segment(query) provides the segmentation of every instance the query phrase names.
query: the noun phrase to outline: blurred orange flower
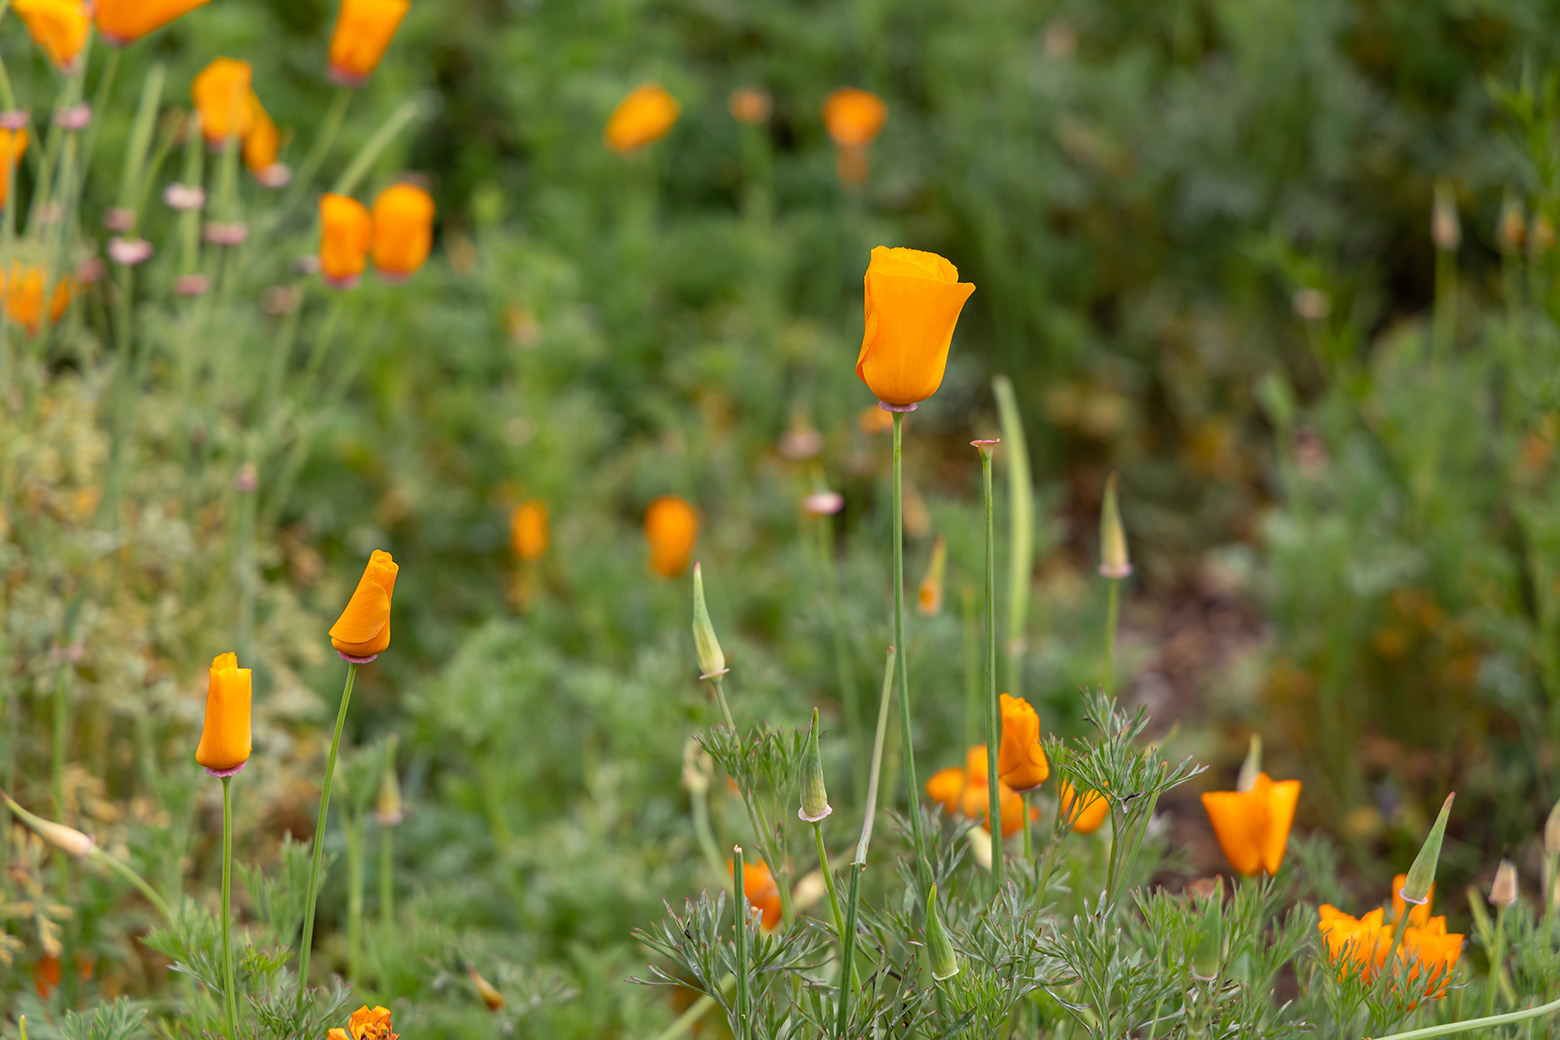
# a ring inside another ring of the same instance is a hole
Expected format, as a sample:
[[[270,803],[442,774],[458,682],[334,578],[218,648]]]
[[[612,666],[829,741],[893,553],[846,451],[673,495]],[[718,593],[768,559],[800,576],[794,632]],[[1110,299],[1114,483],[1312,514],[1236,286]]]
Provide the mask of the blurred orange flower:
[[[828,132],[838,145],[849,148],[858,148],[872,142],[879,133],[886,119],[886,107],[881,98],[871,92],[855,88],[842,88],[829,95],[823,106],[823,119]]]
[[[635,151],[665,136],[677,122],[680,112],[680,104],[663,87],[653,83],[646,83],[634,88],[613,111],[605,128],[604,139],[611,149],[620,153]]]
[[[242,157],[246,167],[266,187],[282,187],[287,181],[291,171],[277,162],[281,139],[281,134],[277,126],[256,95],[251,91],[249,98],[249,127],[242,139]]]
[[[782,904],[778,886],[768,865],[761,861],[749,863],[744,861],[743,885],[744,893],[754,912],[760,915],[761,926],[766,930],[773,930],[780,922],[782,915]],[[728,860],[728,875],[734,877],[734,860]]]
[[[127,44],[153,32],[186,13],[204,5],[209,0],[95,0],[95,18],[98,30],[108,42],[119,45]]]
[[[650,504],[645,515],[644,528],[650,551],[650,568],[658,575],[668,578],[678,577],[686,570],[698,535],[699,523],[696,511],[687,501],[675,496],[663,496]]]
[[[728,109],[733,118],[740,122],[751,125],[762,124],[768,120],[772,111],[772,100],[769,94],[760,88],[752,87],[739,87],[732,92],[728,100]]]
[[[0,206],[3,206],[9,193],[11,173],[14,168],[18,167],[29,143],[29,131],[25,128],[13,129],[0,129]]]
[[[1393,877],[1391,893],[1392,903],[1392,918],[1394,922],[1403,914],[1408,905],[1402,894],[1407,878],[1407,874],[1398,874]],[[1435,890],[1433,881],[1424,904],[1416,905],[1409,912],[1409,926],[1424,927],[1429,923]]]
[[[206,711],[202,733],[196,753],[196,762],[214,776],[230,776],[242,770],[252,751],[251,714],[252,694],[251,669],[238,668],[236,654],[229,652],[216,657],[210,666]]]
[[[936,772],[924,785],[929,798],[940,803],[948,814],[961,813],[967,817],[981,821],[983,828],[990,831],[989,767],[986,744],[972,746],[968,751],[965,768],[952,767]],[[998,787],[1000,821],[1003,838],[1015,833],[1024,825],[1023,798],[1000,780]],[[1039,814],[1033,809],[1031,819]]]
[[[90,28],[90,10],[82,0],[13,0],[12,9],[23,22],[35,44],[40,47],[54,64],[62,69],[71,67],[87,41]]]
[[[998,752],[998,771],[1001,781],[1016,791],[1027,791],[1039,786],[1049,777],[1049,765],[1040,741],[1040,726],[1037,714],[1027,700],[1002,693],[1000,697],[1001,737]]]
[[[375,267],[383,277],[392,280],[404,279],[414,273],[423,265],[431,250],[434,203],[428,191],[414,184],[400,183],[385,189],[375,200],[372,210],[372,254]]]
[[[1058,790],[1059,809],[1063,817],[1070,820],[1072,831],[1083,834],[1093,833],[1102,825],[1109,812],[1109,803],[1099,792],[1091,790],[1076,798],[1074,789],[1068,781],[1064,779],[1059,781]]]
[[[410,6],[410,0],[342,0],[329,49],[329,63],[334,81],[351,86],[358,86],[376,69]]]
[[[392,599],[398,568],[390,553],[375,549],[357,587],[340,617],[330,630],[331,644],[344,659],[354,663],[367,663],[388,648],[391,637],[390,616]]]
[[[326,281],[339,288],[348,288],[356,284],[366,266],[373,233],[373,221],[367,208],[355,198],[335,193],[322,194],[319,205],[321,224],[320,266]]]
[[[1384,970],[1396,928],[1386,920],[1384,909],[1378,908],[1357,919],[1328,904],[1319,907],[1318,931],[1322,934],[1327,957],[1340,968],[1340,978],[1353,972],[1368,981]],[[1415,923],[1412,912],[1396,954],[1397,963],[1407,968],[1411,1002],[1422,998],[1438,999],[1446,993],[1451,973],[1459,961],[1465,935],[1446,931],[1445,917],[1422,917],[1422,923]]]
[[[327,1035],[328,1040],[397,1040],[398,1034],[392,1033],[391,1012],[383,1006],[377,1006],[372,1009],[365,1005],[350,1015],[348,1029],[334,1028],[329,1029]]]
[[[884,403],[904,409],[935,394],[943,378],[954,329],[963,306],[976,286],[958,281],[958,270],[946,259],[934,253],[904,248],[874,248],[864,280],[865,329],[855,373]]]
[[[523,561],[533,561],[541,558],[547,551],[550,539],[549,513],[546,504],[539,500],[529,500],[516,507],[511,514],[511,545],[516,557]]]
[[[193,102],[200,116],[202,134],[210,145],[219,145],[231,138],[245,138],[253,125],[255,106],[252,101],[252,70],[248,62],[222,57],[211,61],[193,80],[191,90]]]
[[[37,267],[22,268],[13,264],[9,279],[0,279],[0,292],[4,293],[6,309],[10,317],[24,327],[29,334],[36,334],[42,322],[44,291],[44,277],[42,269]],[[64,316],[76,287],[73,278],[65,277],[56,282],[50,298],[50,321],[56,323]]]
[[[1201,797],[1220,846],[1231,866],[1238,873],[1249,876],[1264,872],[1273,876],[1277,873],[1283,860],[1301,787],[1299,780],[1274,781],[1265,773],[1258,773],[1251,789],[1242,791],[1205,792]]]

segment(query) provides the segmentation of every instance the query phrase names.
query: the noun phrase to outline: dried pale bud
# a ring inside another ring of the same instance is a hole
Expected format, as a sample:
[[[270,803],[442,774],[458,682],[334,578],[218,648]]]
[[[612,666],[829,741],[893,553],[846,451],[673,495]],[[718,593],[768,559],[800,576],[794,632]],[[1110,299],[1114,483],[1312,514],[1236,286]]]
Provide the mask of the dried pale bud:
[[[1113,471],[1107,481],[1101,515],[1101,561],[1099,572],[1102,576],[1115,580],[1124,579],[1132,573],[1124,530],[1119,511],[1116,492],[1117,474]]]
[[[1503,858],[1498,867],[1489,896],[1490,904],[1502,909],[1508,908],[1516,903],[1518,898],[1518,880],[1515,865],[1508,859]]]
[[[385,759],[380,786],[376,799],[375,816],[380,825],[388,827],[400,824],[404,818],[402,799],[395,767],[396,754],[398,747],[398,736],[392,734],[386,745]]]
[[[94,839],[75,828],[44,819],[24,809],[7,795],[0,791],[0,797],[18,818],[48,843],[75,857],[83,859],[91,853],[95,845]]]
[[[1435,184],[1432,218],[1432,239],[1437,250],[1446,253],[1456,252],[1460,244],[1461,232],[1454,193],[1451,183],[1445,179],[1441,179]]]
[[[843,496],[836,492],[829,490],[815,491],[805,496],[802,501],[802,508],[805,513],[814,516],[826,516],[836,514],[843,508],[844,502]]]
[[[933,884],[928,895],[926,919],[927,942],[933,977],[940,982],[957,975],[960,970],[959,960],[937,911],[937,886]]]
[[[496,1012],[502,1009],[505,1003],[503,995],[497,989],[477,972],[475,968],[467,968],[467,976],[488,1010]]]
[[[682,786],[692,794],[702,796],[710,789],[714,767],[713,759],[695,737],[689,737],[684,745],[681,778]]]
[[[1331,300],[1329,294],[1324,290],[1312,287],[1304,287],[1294,291],[1291,302],[1295,315],[1304,321],[1313,322],[1322,321],[1331,314]]]
[[[798,813],[799,818],[805,822],[815,823],[827,817],[832,811],[827,795],[818,740],[819,716],[816,706],[812,714],[811,728],[801,764],[801,803]]]
[[[1248,791],[1255,785],[1257,776],[1262,772],[1262,741],[1260,735],[1254,733],[1250,736],[1248,752],[1239,772],[1236,787],[1237,791]]]
[[[946,568],[947,550],[945,538],[939,534],[934,541],[931,559],[925,576],[919,588],[917,603],[918,610],[923,616],[932,617],[937,615],[941,612],[944,596],[944,580]]]
[[[697,660],[702,672],[701,678],[709,679],[725,674],[728,670],[725,659],[708,614],[703,588],[700,563],[696,562],[693,571],[694,595],[694,615],[692,628],[696,646]]]
[[[1551,810],[1546,820],[1543,834],[1544,850],[1547,855],[1560,855],[1560,801],[1557,801]]]
[[[1423,905],[1427,903],[1433,888],[1438,861],[1450,812],[1455,796],[1454,792],[1447,796],[1436,820],[1408,872],[1400,895],[1408,903]]]

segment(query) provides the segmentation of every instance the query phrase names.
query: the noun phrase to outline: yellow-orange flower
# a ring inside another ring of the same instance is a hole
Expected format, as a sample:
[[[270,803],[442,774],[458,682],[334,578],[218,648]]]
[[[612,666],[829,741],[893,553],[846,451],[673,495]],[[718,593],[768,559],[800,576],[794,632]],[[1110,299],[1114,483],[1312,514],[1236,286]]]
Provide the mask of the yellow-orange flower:
[[[541,558],[547,551],[550,539],[549,513],[545,503],[538,500],[529,500],[516,507],[511,514],[511,545],[516,557],[523,561],[533,561]]]
[[[1058,792],[1060,814],[1070,821],[1072,831],[1083,834],[1093,833],[1102,825],[1109,812],[1109,803],[1099,792],[1091,790],[1076,798],[1074,788],[1066,779],[1059,781]]]
[[[350,1015],[348,1029],[332,1028],[327,1031],[327,1040],[397,1040],[398,1034],[392,1032],[391,1014],[390,1010],[382,1006],[371,1008],[365,1005]]]
[[[376,69],[410,6],[410,0],[342,0],[329,49],[329,60],[332,78],[347,85],[359,85]]]
[[[44,273],[39,267],[21,268],[13,265],[9,279],[0,280],[0,291],[4,292],[5,303],[8,314],[31,334],[36,333],[42,321],[44,295]],[[56,323],[64,316],[75,290],[74,279],[66,277],[57,281],[49,298],[50,321]]]
[[[251,669],[238,667],[236,655],[230,652],[216,656],[210,667],[206,709],[203,730],[196,753],[196,761],[213,775],[230,776],[242,769],[251,755],[251,702],[252,698]]]
[[[273,186],[278,179],[277,159],[281,141],[280,131],[255,94],[251,92],[249,96],[250,115],[248,120],[249,126],[242,139],[242,156],[245,166],[263,183]]]
[[[904,248],[879,247],[874,248],[864,280],[865,331],[856,366],[856,374],[883,402],[903,409],[933,395],[942,382],[954,328],[964,304],[976,286],[959,282],[957,269],[946,259],[934,253]]]
[[[382,550],[374,550],[358,585],[342,614],[329,632],[333,646],[343,658],[356,663],[366,663],[388,648],[391,637],[390,616],[392,599],[398,568],[390,553]]]
[[[826,100],[823,107],[823,119],[829,134],[838,145],[848,148],[858,148],[872,142],[880,131],[886,118],[886,108],[881,98],[871,92],[855,88],[843,88],[833,92]]]
[[[680,114],[680,104],[662,87],[652,82],[635,87],[612,112],[604,132],[604,140],[612,150],[622,153],[634,151],[662,138],[673,128]]]
[[[129,43],[158,29],[186,13],[204,5],[209,0],[95,0],[95,19],[99,31],[109,42],[121,45]]]
[[[381,275],[393,280],[408,277],[422,266],[431,250],[434,209],[432,197],[424,188],[408,183],[400,183],[384,190],[375,200],[372,210],[372,256],[374,265]]]
[[[13,0],[12,9],[23,22],[35,44],[39,46],[57,67],[69,68],[86,43],[91,25],[89,8],[82,0]]]
[[[663,496],[650,504],[645,515],[644,528],[650,551],[650,568],[658,575],[668,578],[678,577],[686,570],[698,535],[699,523],[696,511],[691,504],[675,496]]]
[[[1395,931],[1395,925],[1387,921],[1384,909],[1378,908],[1357,919],[1329,904],[1319,907],[1318,931],[1322,934],[1328,959],[1338,966],[1340,977],[1355,973],[1368,982],[1385,968]],[[1404,930],[1395,960],[1408,971],[1408,998],[1412,1004],[1423,998],[1437,999],[1445,994],[1452,971],[1460,958],[1465,935],[1447,932],[1444,917],[1425,917],[1417,924],[1411,912],[1410,921]]]
[[[9,193],[11,173],[13,169],[18,167],[29,143],[29,131],[25,128],[13,129],[0,129],[0,206],[3,206]]]
[[[743,876],[744,893],[753,911],[759,915],[762,929],[772,930],[779,924],[782,914],[782,904],[778,886],[768,865],[760,861],[751,863],[745,861]],[[734,860],[728,860],[728,876],[734,876]]]
[[[772,110],[772,99],[766,91],[755,87],[739,87],[732,92],[728,99],[728,110],[735,120],[746,124],[755,125],[767,122]]]
[[[959,813],[981,822],[985,830],[990,831],[989,769],[986,744],[970,747],[964,768],[952,767],[937,772],[925,783],[925,791],[933,801],[940,802],[949,814]],[[1018,831],[1024,824],[1023,797],[999,780],[998,788],[1001,834],[1006,837]],[[1031,810],[1031,818],[1037,817],[1037,811]]]
[[[998,752],[998,771],[1000,780],[1016,791],[1028,791],[1044,783],[1049,775],[1049,765],[1040,741],[1040,726],[1037,714],[1027,700],[1002,693],[1000,697],[1001,737]]]
[[[1265,773],[1258,773],[1253,786],[1245,791],[1206,792],[1201,797],[1219,844],[1232,868],[1238,873],[1249,876],[1264,872],[1271,875],[1277,873],[1283,860],[1301,787],[1299,780],[1274,781]]]
[[[337,287],[344,288],[354,285],[365,269],[373,234],[373,221],[368,209],[358,199],[335,193],[322,194],[319,205],[321,229],[320,266],[326,280]]]
[[[199,114],[202,133],[208,144],[219,144],[231,138],[245,138],[252,127],[255,107],[252,102],[252,70],[248,62],[222,57],[211,61],[193,80],[191,90],[193,102]]]

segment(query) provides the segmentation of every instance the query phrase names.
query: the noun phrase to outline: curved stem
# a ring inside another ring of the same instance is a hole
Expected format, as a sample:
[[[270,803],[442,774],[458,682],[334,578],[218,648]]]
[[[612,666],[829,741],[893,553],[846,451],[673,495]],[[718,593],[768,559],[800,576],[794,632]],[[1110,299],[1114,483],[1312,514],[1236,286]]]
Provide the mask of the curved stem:
[[[893,548],[894,615],[895,645],[898,651],[899,695],[904,765],[908,799],[907,809],[911,821],[919,892],[925,892],[929,887],[923,829],[919,800],[919,788],[914,757],[912,715],[908,682],[908,650],[905,636],[904,613],[902,456],[903,412],[893,412],[892,540]]]
[[[313,842],[311,869],[306,894],[305,911],[299,953],[298,996],[301,1003],[307,988],[308,969],[313,935],[316,907],[321,879],[324,843],[331,786],[346,716],[358,665],[349,663],[332,740],[329,750]]]
[[[1547,1004],[1508,1013],[1391,1034],[1378,1038],[1378,1040],[1427,1040],[1432,1037],[1444,1036],[1467,1031],[1492,1028],[1496,1026],[1532,1019],[1560,1011],[1560,998]]]

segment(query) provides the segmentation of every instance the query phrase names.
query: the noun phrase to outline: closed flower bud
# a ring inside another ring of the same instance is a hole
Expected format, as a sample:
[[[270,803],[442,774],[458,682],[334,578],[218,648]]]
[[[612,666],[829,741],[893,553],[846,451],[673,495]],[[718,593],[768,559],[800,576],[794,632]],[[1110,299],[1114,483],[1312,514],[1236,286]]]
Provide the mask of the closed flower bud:
[[[1428,901],[1433,888],[1438,861],[1450,812],[1455,796],[1454,792],[1447,796],[1437,818],[1409,870],[1400,895],[1408,903],[1423,905]]]
[[[666,136],[678,120],[680,113],[680,103],[658,84],[646,83],[635,88],[619,103],[610,116],[604,132],[604,140],[612,150],[621,153],[633,152]]]
[[[1132,573],[1125,534],[1119,511],[1116,492],[1117,474],[1113,471],[1107,481],[1101,513],[1100,529],[1101,535],[1101,561],[1099,572],[1102,576],[1116,580],[1123,579]]]
[[[25,25],[32,39],[56,66],[62,69],[70,69],[87,41],[90,28],[90,13],[87,5],[80,0],[13,0],[12,9]]]
[[[39,817],[23,808],[1,790],[0,795],[13,814],[48,843],[78,858],[85,858],[93,850],[95,843],[91,837],[74,828]]]
[[[675,496],[664,496],[651,503],[645,514],[644,529],[650,552],[650,567],[653,572],[665,578],[679,577],[687,568],[698,533],[699,524],[697,514],[691,504]]]
[[[109,43],[122,46],[153,32],[186,13],[204,5],[210,0],[95,0],[95,19],[98,30]]]
[[[473,968],[468,968],[467,975],[477,993],[488,1010],[496,1012],[504,1007],[505,1001],[502,994]]]
[[[933,546],[931,559],[925,576],[919,587],[917,601],[917,609],[923,616],[932,617],[940,614],[943,603],[947,552],[945,537],[938,535]]]
[[[1516,868],[1512,861],[1503,858],[1498,867],[1489,897],[1489,903],[1504,910],[1515,904],[1518,899],[1518,880]]]
[[[511,546],[516,558],[528,562],[537,560],[546,554],[550,540],[549,514],[546,504],[539,500],[529,500],[516,507],[511,514]]]
[[[1447,253],[1455,252],[1460,245],[1461,231],[1457,211],[1454,191],[1449,181],[1442,179],[1435,184],[1432,218],[1432,239],[1437,250]]]
[[[1049,764],[1040,741],[1040,725],[1037,714],[1031,705],[1024,698],[1016,698],[1004,693],[999,700],[1001,731],[997,765],[1000,782],[1019,792],[1035,789],[1049,778]]]
[[[252,751],[251,716],[252,686],[250,669],[238,667],[236,655],[230,652],[216,657],[210,666],[205,720],[195,760],[214,776],[225,777],[234,775],[244,767]]]
[[[381,276],[392,281],[404,279],[417,271],[426,260],[431,249],[435,207],[430,193],[417,185],[402,183],[388,188],[377,197],[372,207],[372,254],[374,266]]]
[[[798,813],[799,818],[805,822],[816,823],[832,813],[826,790],[818,738],[819,714],[816,706],[812,713],[811,729],[801,763],[801,803]]]
[[[358,86],[376,69],[402,20],[410,9],[410,0],[342,0],[329,49],[329,61],[332,79],[345,85]]]
[[[702,673],[700,678],[714,678],[728,672],[724,656],[709,617],[703,589],[701,565],[696,562],[693,569],[694,606],[692,627],[695,643],[697,660]]]
[[[404,812],[395,764],[399,738],[393,734],[386,743],[385,760],[375,806],[375,816],[378,823],[386,827],[399,825],[404,820]]]
[[[368,209],[356,199],[336,193],[322,194],[319,205],[321,230],[320,269],[327,282],[338,288],[348,288],[356,284],[365,268],[372,239],[373,223]]]
[[[382,550],[375,550],[347,606],[329,632],[332,645],[343,659],[353,663],[367,663],[388,648],[391,638],[390,616],[392,599],[398,568],[390,553]]]
[[[976,287],[959,281],[956,266],[937,254],[913,249],[874,247],[864,281],[865,330],[855,373],[883,403],[902,411],[935,394],[942,382],[954,330],[963,306]]]
[[[859,148],[868,144],[877,137],[886,119],[886,106],[876,94],[856,88],[843,88],[833,92],[825,101],[822,114],[826,129],[837,145],[847,148]]]
[[[937,886],[932,884],[927,900],[926,923],[927,943],[933,977],[940,982],[957,975],[960,970],[959,960],[937,911]]]
[[[16,129],[0,129],[0,206],[3,206],[9,193],[12,171],[18,167],[29,143],[29,133],[25,127]]]
[[[242,156],[244,164],[263,186],[274,188],[284,186],[290,176],[290,171],[277,161],[281,140],[281,134],[274,121],[255,95],[250,94],[250,127],[242,142]]]
[[[219,146],[231,138],[241,139],[248,135],[253,123],[254,113],[251,84],[252,72],[249,63],[220,56],[211,62],[193,80],[191,90],[193,102],[198,112],[202,134],[209,145]]]
[[[1249,791],[1255,784],[1256,778],[1262,771],[1262,743],[1260,735],[1253,733],[1249,739],[1248,752],[1239,772],[1236,787],[1237,791]]]

